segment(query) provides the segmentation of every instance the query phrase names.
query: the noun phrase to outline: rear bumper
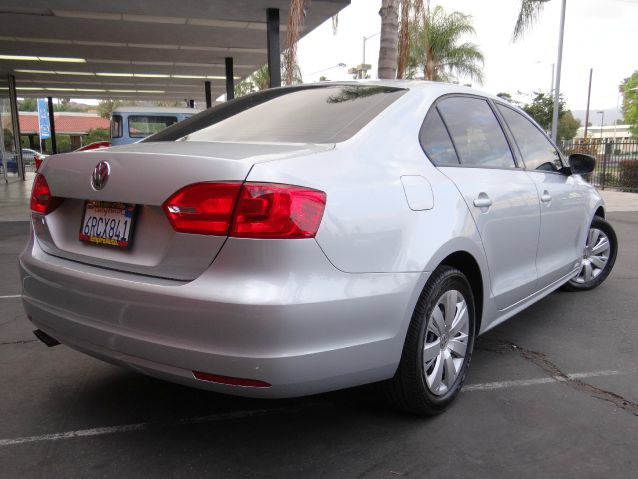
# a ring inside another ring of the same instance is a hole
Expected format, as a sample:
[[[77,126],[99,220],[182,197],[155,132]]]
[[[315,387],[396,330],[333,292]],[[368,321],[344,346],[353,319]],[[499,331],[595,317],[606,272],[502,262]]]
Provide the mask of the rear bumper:
[[[109,362],[128,366],[148,374],[175,382],[231,394],[256,397],[291,397],[333,390],[381,380],[393,376],[400,359],[406,330],[417,298],[428,275],[419,273],[373,274],[350,274],[339,271],[331,265],[314,240],[272,241],[229,239],[216,260],[199,279],[185,283],[107,270],[47,255],[32,238],[20,258],[24,306],[34,325],[64,344]],[[272,387],[260,388],[224,385],[195,379],[191,371],[264,381]]]

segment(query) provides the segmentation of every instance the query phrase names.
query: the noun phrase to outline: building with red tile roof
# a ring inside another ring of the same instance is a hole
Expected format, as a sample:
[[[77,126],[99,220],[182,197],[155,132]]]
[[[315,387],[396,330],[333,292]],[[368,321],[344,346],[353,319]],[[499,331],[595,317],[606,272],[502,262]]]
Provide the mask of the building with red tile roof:
[[[69,112],[55,112],[54,117],[56,134],[58,137],[62,135],[69,135],[72,149],[77,149],[83,145],[82,137],[87,134],[90,130],[97,128],[109,128],[110,121],[101,117],[95,113]],[[19,121],[20,135],[23,137],[28,137],[28,147],[35,149],[39,149],[38,138],[39,132],[37,112],[19,112]]]
[[[79,136],[84,135],[89,131],[96,128],[109,128],[109,120],[102,118],[98,115],[93,113],[65,112],[54,112],[56,134],[63,135]],[[37,112],[19,112],[19,121],[20,133],[23,135],[38,135],[38,116]]]

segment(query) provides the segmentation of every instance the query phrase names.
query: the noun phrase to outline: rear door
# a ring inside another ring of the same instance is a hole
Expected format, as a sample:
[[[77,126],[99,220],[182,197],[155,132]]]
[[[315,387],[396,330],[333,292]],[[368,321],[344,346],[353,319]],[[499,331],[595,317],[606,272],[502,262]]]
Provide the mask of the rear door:
[[[465,96],[452,96],[441,99],[429,113],[423,128],[421,139],[428,157],[453,181],[464,198],[481,236],[489,266],[492,292],[498,309],[505,309],[533,293],[537,277],[535,261],[540,224],[539,200],[535,184],[522,168],[518,168],[506,138],[489,103],[484,98]],[[451,138],[447,147],[445,143],[448,132]]]
[[[498,109],[507,123],[524,162],[528,174],[535,184],[541,201],[541,224],[537,257],[538,283],[537,289],[541,289],[560,279],[571,272],[582,256],[585,234],[590,220],[585,199],[585,186],[571,176],[559,172],[562,165],[558,150],[538,127],[522,114],[502,104],[498,104]]]

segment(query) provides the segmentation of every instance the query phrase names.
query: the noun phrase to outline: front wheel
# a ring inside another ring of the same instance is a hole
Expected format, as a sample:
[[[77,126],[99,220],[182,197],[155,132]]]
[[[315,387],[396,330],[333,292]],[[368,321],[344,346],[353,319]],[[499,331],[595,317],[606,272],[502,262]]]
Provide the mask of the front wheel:
[[[473,351],[475,328],[474,298],[467,278],[460,270],[447,266],[441,266],[433,272],[417,304],[408,331],[400,364],[394,377],[382,384],[384,391],[394,405],[400,408],[419,415],[433,415],[441,413],[451,404],[458,394],[463,384]]]
[[[616,258],[618,246],[618,242],[614,229],[607,221],[600,217],[595,217],[591,224],[587,237],[581,262],[581,267],[577,275],[564,285],[563,289],[569,291],[580,291],[593,289],[601,284],[609,275],[614,265]]]

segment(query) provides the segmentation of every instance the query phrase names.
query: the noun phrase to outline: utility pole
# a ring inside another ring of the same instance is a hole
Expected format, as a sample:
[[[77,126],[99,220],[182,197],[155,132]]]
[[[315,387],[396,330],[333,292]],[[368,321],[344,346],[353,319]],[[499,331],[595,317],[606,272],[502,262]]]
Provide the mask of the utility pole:
[[[584,139],[588,138],[587,137],[589,120],[590,107],[591,89],[592,84],[593,68],[590,68],[589,82],[588,93],[587,102],[586,117],[585,122]]]
[[[560,87],[562,63],[563,45],[565,20],[566,0],[562,0],[561,15],[560,24],[559,41],[556,76],[556,88],[554,94],[554,106],[552,124],[552,140],[557,141],[557,132],[559,117],[559,111]]]

